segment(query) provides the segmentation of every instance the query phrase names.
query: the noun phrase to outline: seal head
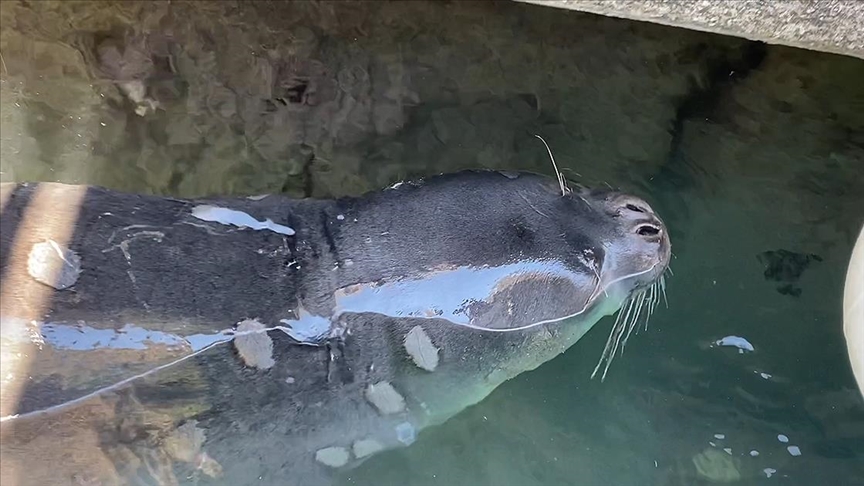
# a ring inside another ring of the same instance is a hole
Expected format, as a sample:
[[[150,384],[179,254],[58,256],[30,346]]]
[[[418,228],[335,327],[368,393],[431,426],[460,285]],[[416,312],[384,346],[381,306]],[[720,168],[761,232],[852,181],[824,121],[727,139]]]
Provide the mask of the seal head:
[[[396,318],[430,318],[485,331],[503,332],[524,330],[580,316],[591,320],[616,312],[631,296],[654,288],[669,265],[670,243],[665,225],[645,201],[625,193],[578,188],[561,192],[550,179],[527,173],[505,176],[488,170],[434,178],[421,183],[407,184],[386,194],[386,213],[374,198],[364,201],[362,206],[346,207],[344,218],[330,228],[342,259],[353,262],[352,266],[337,265],[331,299],[316,322],[335,322],[345,314],[373,313]],[[314,345],[333,329],[307,319],[288,322],[298,340]],[[416,221],[421,223],[428,238],[418,241]],[[379,257],[383,247],[389,252]]]

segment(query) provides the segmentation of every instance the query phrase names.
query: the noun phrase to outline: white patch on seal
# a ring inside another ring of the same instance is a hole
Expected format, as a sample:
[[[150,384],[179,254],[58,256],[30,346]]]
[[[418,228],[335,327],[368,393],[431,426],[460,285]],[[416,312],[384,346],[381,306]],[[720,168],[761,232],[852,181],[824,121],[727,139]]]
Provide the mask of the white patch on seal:
[[[365,397],[371,404],[377,408],[380,413],[384,415],[398,413],[405,409],[405,400],[393,387],[388,381],[381,381],[374,384],[370,384],[365,391]]]
[[[275,223],[268,218],[263,221],[259,221],[248,214],[241,211],[209,205],[200,205],[193,208],[192,216],[204,221],[220,223],[226,225],[233,225],[242,228],[249,228],[255,230],[268,230],[288,236],[295,236],[295,231],[289,227]]]
[[[354,456],[359,459],[381,451],[385,448],[381,443],[374,439],[362,439],[354,442],[352,448]]]
[[[439,362],[438,349],[433,343],[425,331],[421,326],[417,325],[412,328],[405,336],[403,343],[406,350],[418,367],[431,372],[435,370]]]
[[[333,468],[338,468],[347,464],[350,458],[350,452],[344,447],[334,446],[332,447],[322,448],[315,453],[315,459],[320,463]]]
[[[254,367],[261,369],[270,369],[275,363],[272,357],[273,343],[271,338],[264,332],[265,326],[256,320],[252,319],[248,319],[239,323],[237,327],[237,333],[234,339],[234,344],[240,356],[247,366]]]
[[[32,278],[43,284],[50,286],[58,290],[64,290],[75,284],[81,272],[81,259],[74,251],[60,246],[57,242],[50,240],[34,244],[28,256],[28,272]]]

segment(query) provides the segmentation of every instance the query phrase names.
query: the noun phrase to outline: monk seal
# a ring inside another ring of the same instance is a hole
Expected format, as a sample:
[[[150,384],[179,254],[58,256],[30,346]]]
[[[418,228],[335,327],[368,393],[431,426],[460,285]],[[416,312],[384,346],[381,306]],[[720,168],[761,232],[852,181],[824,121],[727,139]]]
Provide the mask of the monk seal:
[[[618,191],[589,188],[526,172],[466,171],[402,183],[358,197],[298,200],[279,196],[190,200],[120,193],[96,187],[78,188],[56,184],[6,185],[0,225],[4,391],[3,444],[4,476],[20,471],[17,484],[53,484],[72,476],[108,484],[129,484],[145,476],[169,483],[203,472],[228,483],[324,484],[380,451],[410,445],[424,428],[439,424],[483,398],[504,381],[544,363],[571,347],[602,317],[620,311],[602,356],[607,364],[659,301],[671,253],[669,234],[662,220],[644,200]],[[71,448],[80,452],[49,470],[42,467],[50,456]]]

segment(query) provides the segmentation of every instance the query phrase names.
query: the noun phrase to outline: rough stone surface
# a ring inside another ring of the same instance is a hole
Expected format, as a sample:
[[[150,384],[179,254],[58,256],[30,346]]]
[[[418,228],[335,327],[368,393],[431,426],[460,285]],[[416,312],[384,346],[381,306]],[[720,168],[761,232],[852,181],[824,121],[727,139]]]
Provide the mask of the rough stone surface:
[[[716,0],[516,0],[523,2],[595,13],[608,16],[619,17],[747,38],[767,42],[854,56],[864,59],[864,2],[857,0],[820,0],[765,1],[751,0],[738,1]]]

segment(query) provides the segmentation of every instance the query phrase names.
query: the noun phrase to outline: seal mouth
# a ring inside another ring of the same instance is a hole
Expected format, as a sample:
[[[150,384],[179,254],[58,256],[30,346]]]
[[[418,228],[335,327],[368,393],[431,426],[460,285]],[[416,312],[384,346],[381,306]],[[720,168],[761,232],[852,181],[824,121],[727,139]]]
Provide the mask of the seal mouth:
[[[671,244],[665,224],[648,203],[633,195],[610,191],[596,192],[594,198],[605,213],[617,222],[624,247],[622,252],[627,273],[605,284],[604,288],[620,287],[627,296],[619,309],[602,354],[591,376],[595,377],[602,367],[601,382],[605,379],[611,364],[616,356],[622,354],[631,335],[636,334],[643,328],[647,331],[649,321],[661,299],[668,305],[665,289],[666,285],[666,272],[670,273]]]

